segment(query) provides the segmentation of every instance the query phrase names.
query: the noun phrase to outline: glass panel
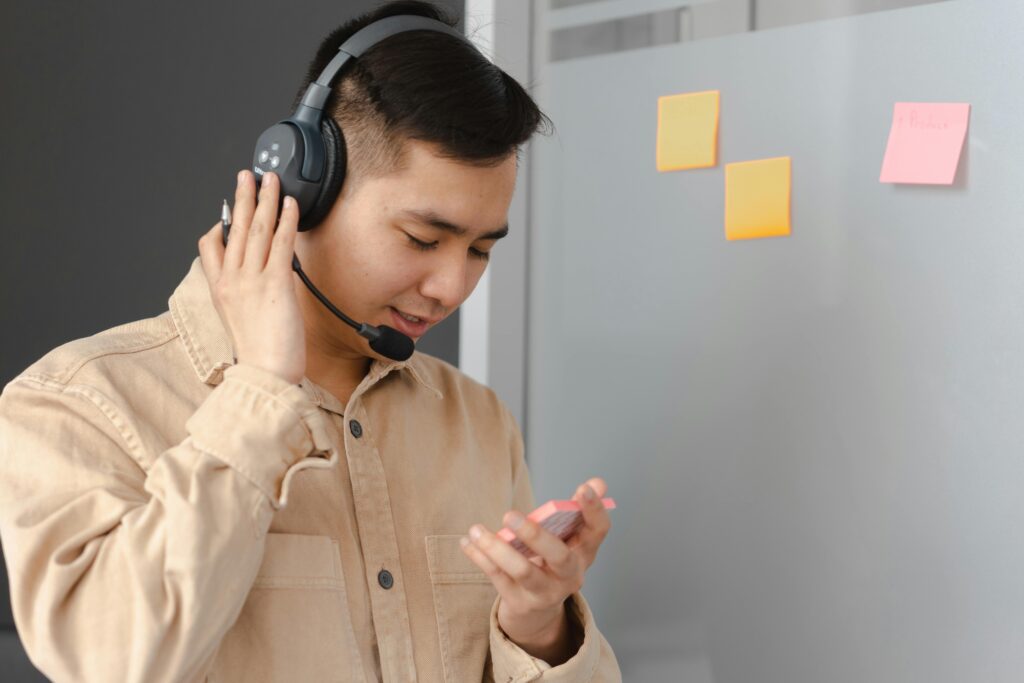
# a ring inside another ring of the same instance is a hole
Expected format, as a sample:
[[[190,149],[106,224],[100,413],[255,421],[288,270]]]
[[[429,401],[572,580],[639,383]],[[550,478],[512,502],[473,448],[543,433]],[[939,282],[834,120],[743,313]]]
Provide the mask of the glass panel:
[[[680,42],[700,40],[756,30],[770,29],[795,24],[946,1],[942,0],[717,0],[677,9],[664,10],[636,16],[555,30],[548,35],[550,61],[558,61]],[[555,11],[587,4],[605,2],[609,0],[549,0],[549,9]]]

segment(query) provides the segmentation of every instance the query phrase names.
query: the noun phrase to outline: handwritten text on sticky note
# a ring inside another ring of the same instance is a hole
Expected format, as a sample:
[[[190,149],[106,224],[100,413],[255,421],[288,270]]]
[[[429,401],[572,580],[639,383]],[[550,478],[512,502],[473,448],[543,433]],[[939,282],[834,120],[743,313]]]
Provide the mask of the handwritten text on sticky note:
[[[970,105],[966,103],[902,103],[895,103],[892,125],[880,177],[882,183],[944,184],[949,185],[953,183],[965,138],[969,119]]]

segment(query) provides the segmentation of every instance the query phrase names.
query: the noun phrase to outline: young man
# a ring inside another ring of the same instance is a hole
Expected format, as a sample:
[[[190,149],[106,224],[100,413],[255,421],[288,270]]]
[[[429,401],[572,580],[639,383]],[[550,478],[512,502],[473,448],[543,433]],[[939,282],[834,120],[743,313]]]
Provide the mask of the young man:
[[[544,119],[521,86],[456,37],[420,31],[396,35],[368,51],[336,87],[326,107],[345,133],[349,167],[339,198],[316,228],[298,234],[296,202],[286,199],[278,217],[279,179],[267,173],[258,191],[251,171],[240,172],[226,249],[217,223],[199,242],[199,257],[169,300],[169,311],[60,346],[20,374],[0,396],[0,522],[18,631],[34,664],[56,681],[614,681],[622,676],[579,590],[609,526],[603,480],[591,479],[575,491],[587,524],[567,544],[521,517],[535,506],[517,424],[495,394],[439,360],[418,353],[400,363],[380,356],[314,299],[290,267],[293,252],[322,293],[356,320],[392,326],[416,339],[458,307],[475,286],[507,224],[519,149]],[[314,77],[353,32],[384,16],[411,14],[443,18],[431,5],[402,1],[348,24],[326,38],[309,72]],[[506,524],[538,554],[529,561],[493,533]]]

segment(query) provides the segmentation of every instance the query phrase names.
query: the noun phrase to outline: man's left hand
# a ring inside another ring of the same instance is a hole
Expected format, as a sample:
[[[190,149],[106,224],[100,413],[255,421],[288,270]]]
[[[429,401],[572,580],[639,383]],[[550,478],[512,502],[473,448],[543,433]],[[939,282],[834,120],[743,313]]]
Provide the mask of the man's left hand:
[[[498,622],[505,634],[521,648],[555,666],[574,654],[565,604],[567,598],[583,587],[585,571],[594,563],[598,549],[610,530],[610,517],[600,500],[607,494],[607,486],[603,479],[595,477],[580,486],[572,498],[581,505],[583,525],[566,543],[514,509],[505,514],[503,522],[537,555],[528,559],[480,523],[472,526],[468,538],[462,538],[462,551],[487,575],[499,593]]]

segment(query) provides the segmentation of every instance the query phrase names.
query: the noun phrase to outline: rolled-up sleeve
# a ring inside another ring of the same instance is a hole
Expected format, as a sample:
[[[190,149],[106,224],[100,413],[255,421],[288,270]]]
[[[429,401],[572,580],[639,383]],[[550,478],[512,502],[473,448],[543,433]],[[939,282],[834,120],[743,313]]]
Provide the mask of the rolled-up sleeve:
[[[266,370],[253,366],[241,364],[226,369],[224,381],[186,422],[186,427],[196,447],[229,465],[263,492],[276,508],[286,505],[290,480],[298,471],[310,467],[324,467],[322,460],[329,460],[336,455],[328,430],[326,417],[298,385],[293,385]],[[252,453],[260,453],[265,457],[253,457]],[[212,401],[218,391],[222,394]]]
[[[54,681],[173,681],[199,679],[242,608],[262,560],[265,537],[274,510],[286,504],[289,480],[300,468],[332,466],[338,460],[323,417],[300,388],[260,368],[237,364],[225,371],[224,378],[186,422],[187,438],[159,454],[144,454],[137,421],[95,386],[24,373],[6,386],[0,398],[0,530],[9,577],[15,624],[32,662]]]
[[[509,639],[501,630],[497,620],[498,600],[492,608],[490,618],[490,647],[493,665],[494,680],[498,683],[525,683],[536,681],[567,683],[603,683],[622,680],[617,661],[609,644],[597,628],[589,607],[581,593],[576,592],[567,601],[573,619],[584,635],[583,641],[575,655],[560,665],[553,667],[546,662],[530,655]]]
[[[554,667],[526,652],[507,637],[500,627],[497,618],[500,596],[495,601],[491,609],[489,631],[491,662],[491,674],[495,683],[526,683],[537,681],[564,683],[602,683],[621,682],[622,677],[613,649],[598,629],[588,604],[579,591],[567,598],[568,614],[578,632],[583,632],[583,640],[577,652],[567,661]],[[513,485],[512,506],[517,509],[528,511],[536,507],[528,469],[525,462],[522,435],[507,408],[504,412],[507,437],[512,460]],[[485,674],[484,681],[493,680]]]

